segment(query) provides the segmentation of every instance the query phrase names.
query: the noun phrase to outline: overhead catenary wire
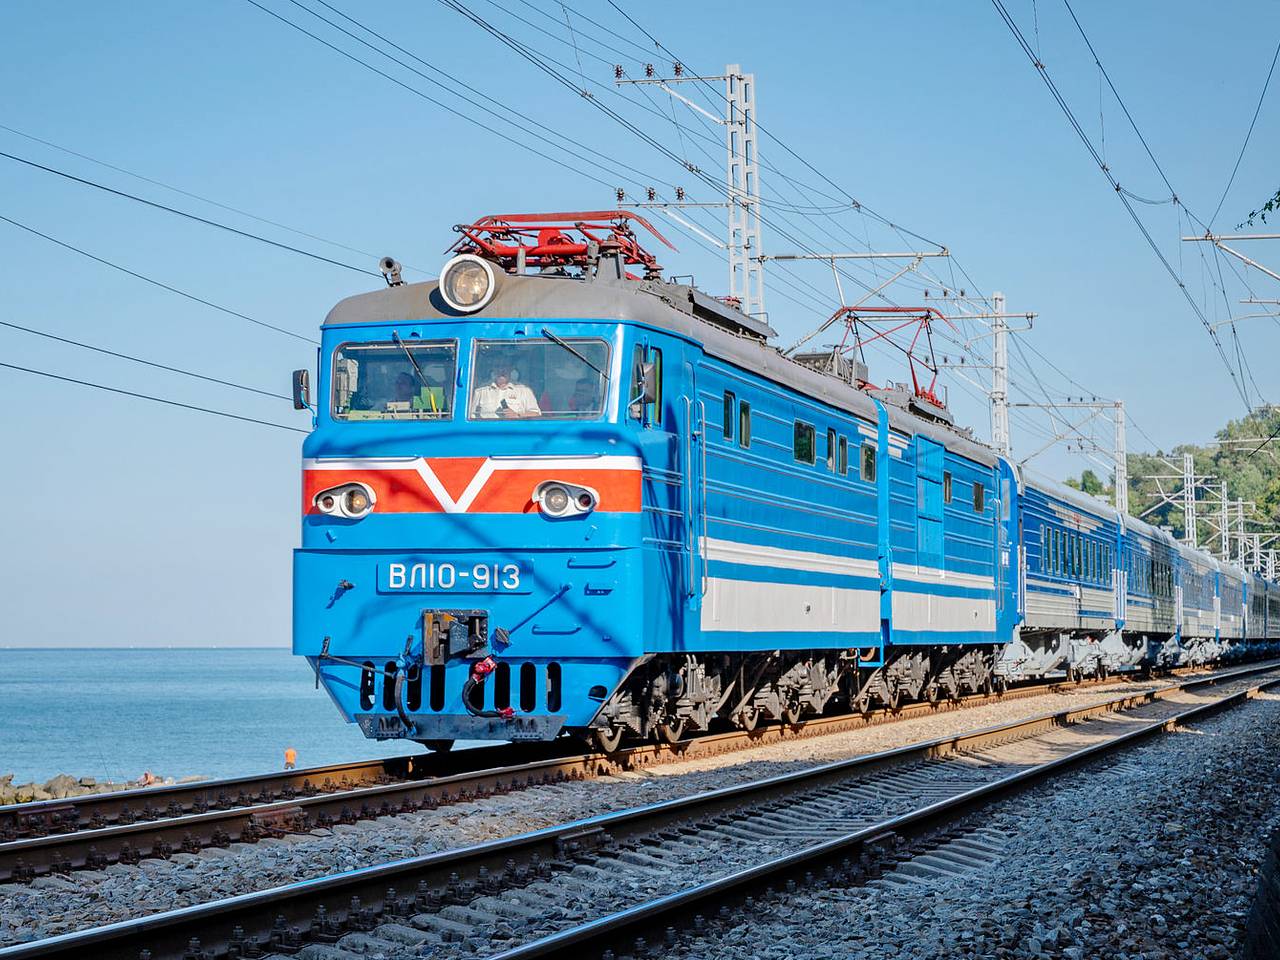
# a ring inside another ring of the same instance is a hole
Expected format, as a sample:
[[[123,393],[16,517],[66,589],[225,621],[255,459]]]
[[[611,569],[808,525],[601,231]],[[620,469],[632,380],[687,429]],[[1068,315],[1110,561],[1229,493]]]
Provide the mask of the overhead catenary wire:
[[[278,241],[136,195],[109,186],[8,152],[0,151],[0,157],[116,196],[245,238],[322,262],[373,277],[382,277],[379,273]]]
[[[1236,158],[1232,171],[1208,225],[1210,229],[1219,214],[1234,181],[1249,143],[1269,87],[1277,62],[1280,58],[1280,43],[1278,43],[1246,134]]]
[[[310,430],[202,406],[190,404],[148,394],[123,389],[54,373],[47,371],[0,361],[0,368],[5,368],[55,380],[101,390],[115,394],[140,399],[187,410],[298,433],[309,434]]]
[[[139,280],[228,315],[236,317],[258,326],[307,343],[318,345],[319,341],[279,326],[258,319],[196,295],[97,255],[16,220],[0,214],[0,220],[56,245]]]
[[[996,11],[1034,67],[1071,126],[1129,214],[1135,225],[1208,334],[1242,401],[1248,409],[1250,403],[1239,373],[1231,364],[1221,340],[1180,277],[1156,242],[1121,188],[1111,169],[1104,161],[1045,67],[1039,60],[1002,0],[991,0]],[[1124,111],[1172,195],[1177,195],[1125,106]]]
[[[255,0],[244,0],[250,5],[355,63],[398,85],[419,97],[507,141],[549,161],[565,167],[605,187],[612,188],[612,184],[583,169],[520,141],[460,112],[323,38],[292,20],[272,10]],[[574,157],[564,146],[452,88],[447,84],[382,50],[297,0],[288,0],[294,5],[356,42],[388,59],[422,79],[555,149]],[[450,77],[451,82],[499,107],[504,111],[578,148],[642,176],[642,172],[611,156],[534,120],[505,105],[455,77]],[[429,70],[448,78],[448,73],[323,0],[317,0],[319,4]],[[643,181],[629,180],[635,184],[643,186]]]
[[[969,285],[969,288],[977,292],[978,285],[973,282],[973,279],[965,269],[963,265],[952,256],[948,260],[948,264],[952,272],[952,281],[951,286],[952,288],[956,287],[955,278],[954,274],[956,270],[959,270],[961,274]],[[635,19],[621,9],[617,11],[620,13],[634,26],[650,38],[653,42],[655,49],[666,51],[668,55],[671,55],[673,60],[684,62],[676,57],[671,51],[667,50],[659,40],[637,23]],[[1051,402],[1051,399],[1039,376],[1033,366],[1029,364],[1029,362],[1025,361],[1025,357],[1023,357],[1023,363],[1032,377],[1036,382],[1044,397]],[[950,340],[956,343],[956,345],[975,353],[982,359],[982,352],[978,351],[974,351],[972,343],[964,343],[956,342],[949,337],[945,333],[941,333],[941,339]],[[1018,387],[1018,382],[1015,378],[1010,378],[1010,383],[1011,387]],[[1015,416],[1020,416],[1020,419],[1027,420],[1027,417],[1020,415],[1020,411],[1015,411]],[[717,89],[716,93],[723,101],[723,97]],[[929,274],[923,270],[919,272],[926,276]],[[941,286],[943,282],[940,278],[936,278]],[[1088,393],[1089,392],[1082,387],[1082,392]],[[614,9],[617,9],[617,5],[613,3]],[[1035,428],[1030,428],[1030,423],[1028,420],[1028,428],[1033,429]],[[871,246],[868,242],[867,247]],[[1036,430],[1039,434],[1041,431]],[[775,141],[777,137],[773,137]],[[585,18],[585,14],[583,14]],[[707,84],[708,88],[709,84]],[[622,35],[615,35],[618,36]],[[1081,439],[1088,439],[1084,438]]]
[[[281,22],[291,26],[332,50],[370,69],[379,75],[411,91],[421,95],[420,91],[416,91],[411,87],[357,57],[351,55],[290,20],[264,7],[255,0],[246,0],[252,5],[274,17]],[[440,71],[416,55],[386,38],[359,21],[326,3],[322,0],[316,0],[323,6],[337,14],[351,24],[409,57],[422,64],[429,69]],[[325,23],[333,27],[352,39],[390,59],[394,62],[413,70],[412,66],[397,58],[389,56],[385,50],[381,50],[337,24],[327,18],[323,17],[296,0],[289,0],[296,6],[310,13]],[[558,131],[544,125],[538,125],[554,135],[587,149],[584,144],[566,137]],[[499,103],[471,87],[467,87],[479,96],[485,97],[493,102]],[[443,106],[440,102],[424,95],[423,98],[437,106]],[[648,177],[647,183],[664,182],[660,178]],[[544,154],[539,154],[554,162],[564,165],[561,161],[548,157]],[[631,183],[640,183],[631,178],[626,177]],[[613,160],[606,155],[599,154],[602,158]],[[594,178],[597,183],[606,184],[598,178]],[[418,75],[423,76],[420,71],[414,70]],[[474,105],[474,101],[467,101]]]
[[[580,88],[556,70],[526,44],[503,31],[457,0],[438,0],[443,6],[456,12],[476,25],[560,84],[604,113],[668,159],[686,168],[694,176],[721,196],[729,198],[729,188],[700,168],[689,164],[667,146],[610,107]],[[795,234],[762,213],[760,219],[762,223],[804,252],[815,253],[816,249],[797,238]],[[853,275],[845,274],[850,280],[866,289],[871,288]],[[925,242],[941,247],[940,245],[916,235]]]
[[[0,123],[0,129],[20,137],[146,183],[279,229],[340,249],[376,260],[379,255],[301,229],[177,186],[140,173],[13,127]],[[403,264],[404,268],[423,271],[408,264]]]
[[[279,400],[292,401],[292,397],[239,383],[218,378],[109,349],[0,319],[0,325],[9,328],[90,351],[204,381],[225,386]]]

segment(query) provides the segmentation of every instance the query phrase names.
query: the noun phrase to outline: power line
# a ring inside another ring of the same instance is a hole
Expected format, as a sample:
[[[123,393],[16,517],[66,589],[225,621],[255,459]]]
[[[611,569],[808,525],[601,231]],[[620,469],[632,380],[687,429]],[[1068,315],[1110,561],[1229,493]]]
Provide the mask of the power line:
[[[1248,145],[1273,75],[1277,62],[1280,57],[1280,44],[1278,44],[1247,132],[1234,165],[1231,175],[1209,222],[1209,226],[1211,227],[1221,209],[1238,171],[1241,162]]]
[[[1181,279],[1158,246],[1108,166],[1099,154],[1063,96],[1001,0],[992,0],[997,12],[1035,68],[1071,126],[1116,194],[1161,264],[1174,282],[1208,333],[1244,404],[1248,409],[1249,401],[1237,371],[1232,367],[1220,339]],[[1148,153],[1175,198],[1176,194],[1148,146]],[[1146,143],[1126,107],[1125,112],[1145,147]]]
[[[944,249],[943,245],[892,222],[856,199],[838,184],[790,147],[787,143],[769,130],[757,120],[755,124],[759,131],[770,138],[787,153],[834,189],[849,202],[890,228],[903,232],[919,241]],[[608,0],[609,5],[655,44],[655,47],[665,52],[676,62],[686,62],[679,58],[650,32],[643,27],[614,0]],[[724,94],[705,80],[703,84],[724,102]]]
[[[28,225],[0,214],[0,220],[63,248],[71,251],[103,265],[197,303],[256,325],[304,342],[318,345],[319,341],[258,319],[205,299],[96,255],[38,230]]]
[[[123,191],[7,152],[0,151],[1,157],[53,175],[181,217],[283,250],[366,275],[381,278],[380,273],[372,271],[258,235],[244,230]]]
[[[256,0],[244,0],[248,4],[353,62],[388,80],[428,102],[514,145],[527,150],[559,166],[569,168],[584,178],[610,189],[616,186],[589,172],[550,155],[440,101],[370,63],[333,44],[299,24],[264,6]],[[444,85],[382,51],[377,51],[370,44],[303,6],[307,12],[345,34],[426,80],[439,86]],[[499,118],[562,152],[566,149],[505,118]],[[493,114],[490,110],[453,91],[449,92]],[[374,33],[361,25],[369,33]]]
[[[43,145],[66,154],[172,192],[248,218],[267,225],[350,252],[378,260],[378,255],[339,242],[253,213],[248,211],[139,173],[1,123],[0,129],[35,143]],[[409,269],[418,269],[407,264],[403,265]]]
[[[311,431],[278,423],[240,415],[219,410],[180,402],[164,398],[121,389],[75,378],[68,377],[41,370],[8,363],[0,361],[0,367],[23,372],[60,381],[93,388],[116,394],[150,401],[192,411],[204,413],[244,422],[252,423],[305,434]]]
[[[526,44],[501,30],[457,0],[438,0],[442,5],[466,18],[553,79],[607,115],[656,151],[682,167],[720,195],[729,198],[728,187],[697,166],[689,163],[660,141],[559,73],[539,54]],[[817,252],[775,221],[762,215],[760,221],[805,252]],[[871,289],[859,279],[846,273],[849,279],[866,289]]]
[[[6,321],[0,319],[0,325],[62,343],[162,370],[272,398],[289,401],[291,397],[242,384],[213,377],[149,360],[63,337],[43,331]]]

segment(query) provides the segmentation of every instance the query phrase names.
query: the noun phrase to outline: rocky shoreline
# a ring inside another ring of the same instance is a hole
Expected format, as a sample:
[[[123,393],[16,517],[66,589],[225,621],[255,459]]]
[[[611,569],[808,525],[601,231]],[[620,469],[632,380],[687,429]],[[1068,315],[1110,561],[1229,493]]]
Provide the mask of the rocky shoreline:
[[[119,781],[99,780],[94,777],[76,777],[66,774],[59,774],[46,781],[13,784],[15,774],[0,774],[0,806],[12,804],[52,800],[94,794],[114,792],[197,781],[206,778],[197,776],[190,776],[181,778],[163,777],[147,772],[135,780]]]

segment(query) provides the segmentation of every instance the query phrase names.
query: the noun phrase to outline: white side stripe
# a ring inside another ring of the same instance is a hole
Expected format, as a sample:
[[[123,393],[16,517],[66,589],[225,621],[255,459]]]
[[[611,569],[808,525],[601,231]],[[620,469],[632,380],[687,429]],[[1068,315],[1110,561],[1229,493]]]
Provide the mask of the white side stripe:
[[[878,576],[878,565],[876,561],[750,544],[733,541],[707,538],[704,542],[705,556],[709,560],[811,572],[859,576]]]

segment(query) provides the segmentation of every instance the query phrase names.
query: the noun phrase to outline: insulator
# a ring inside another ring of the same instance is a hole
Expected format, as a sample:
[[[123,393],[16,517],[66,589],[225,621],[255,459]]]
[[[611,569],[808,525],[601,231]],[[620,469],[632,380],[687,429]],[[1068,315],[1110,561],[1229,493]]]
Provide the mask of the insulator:
[[[656,196],[656,190],[652,187],[648,187],[646,192],[648,201],[653,202]]]
[[[683,202],[685,198],[685,192],[682,187],[677,187],[675,191],[675,195],[678,202]]]
[[[677,61],[673,65],[674,77],[681,77],[683,74],[683,64]]]
[[[645,74],[646,78],[652,78],[654,75],[654,66],[650,63],[645,64]]]
[[[625,190],[622,188],[617,188],[615,192],[616,195],[616,199],[619,204],[623,203],[625,199]]]
[[[620,64],[615,66],[614,70],[615,72],[615,79],[619,80],[623,78],[624,74],[623,68]]]

